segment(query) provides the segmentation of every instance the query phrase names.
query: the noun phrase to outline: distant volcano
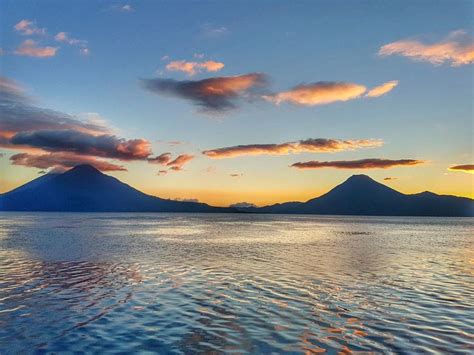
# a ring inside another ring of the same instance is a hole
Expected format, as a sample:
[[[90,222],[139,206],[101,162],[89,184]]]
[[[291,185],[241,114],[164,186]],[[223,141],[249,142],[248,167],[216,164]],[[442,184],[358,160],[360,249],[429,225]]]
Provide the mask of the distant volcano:
[[[80,165],[62,174],[47,174],[0,196],[0,210],[7,211],[119,212],[232,212],[342,215],[367,215],[379,216],[383,215],[404,216],[474,216],[474,200],[460,197],[440,195],[428,192],[406,195],[377,182],[365,175],[354,175],[322,196],[303,202],[291,202],[262,207],[233,206],[229,208],[213,207],[203,203],[170,200],[148,195],[137,190],[113,177],[106,175],[89,165]]]
[[[258,208],[258,212],[277,213],[320,214],[331,215],[363,215],[424,216],[474,216],[474,200],[460,197],[442,195],[426,192],[411,195],[403,194],[376,181],[365,175],[354,175],[322,196],[304,202],[291,202]]]
[[[121,212],[226,212],[230,210],[226,208],[213,207],[203,203],[168,200],[148,195],[137,190],[113,177],[104,174],[90,165],[79,165],[62,174],[48,174],[40,177],[18,188],[0,196],[0,210],[25,211],[46,211]]]

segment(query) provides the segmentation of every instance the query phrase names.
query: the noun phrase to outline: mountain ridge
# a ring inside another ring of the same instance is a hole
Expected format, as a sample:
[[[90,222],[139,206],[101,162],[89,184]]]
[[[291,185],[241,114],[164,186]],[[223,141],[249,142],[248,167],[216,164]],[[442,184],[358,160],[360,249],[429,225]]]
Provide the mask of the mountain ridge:
[[[90,165],[79,165],[61,174],[50,174],[44,175],[10,191],[0,195],[0,211],[53,211],[76,212],[205,212],[209,213],[222,212],[294,214],[401,216],[474,216],[474,200],[468,198],[437,194],[427,191],[415,194],[403,194],[362,174],[352,176],[323,195],[303,202],[292,201],[261,207],[215,207],[204,203],[170,200],[146,194],[122,182],[116,178],[102,173]]]

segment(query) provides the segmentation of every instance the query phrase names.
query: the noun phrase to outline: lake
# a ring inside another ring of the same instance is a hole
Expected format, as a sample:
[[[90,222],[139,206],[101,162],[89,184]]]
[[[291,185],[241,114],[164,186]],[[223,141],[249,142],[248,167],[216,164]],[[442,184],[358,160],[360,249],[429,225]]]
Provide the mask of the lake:
[[[79,351],[101,353],[134,352],[183,353],[207,352],[246,353],[332,353],[353,351],[474,353],[474,218],[427,218],[204,214],[1,213],[0,218],[0,353]]]

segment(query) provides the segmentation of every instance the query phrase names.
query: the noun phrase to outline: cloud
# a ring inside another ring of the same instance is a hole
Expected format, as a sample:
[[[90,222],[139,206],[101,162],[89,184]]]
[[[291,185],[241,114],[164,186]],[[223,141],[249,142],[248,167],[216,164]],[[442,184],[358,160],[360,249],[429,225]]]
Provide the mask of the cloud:
[[[320,82],[298,85],[287,91],[274,94],[264,95],[263,98],[268,101],[277,104],[277,105],[283,102],[289,102],[297,105],[310,106],[327,104],[340,101],[347,101],[361,97],[367,90],[365,86],[357,84],[344,82]]]
[[[428,62],[437,66],[447,62],[454,67],[470,64],[474,62],[474,38],[463,31],[454,31],[441,41],[430,44],[426,44],[416,40],[407,39],[394,42],[385,45],[381,47],[378,53],[380,56],[399,55],[404,56],[416,61]]]
[[[24,89],[14,81],[0,76],[0,147],[20,151],[12,160],[13,164],[42,168],[67,168],[79,164],[91,164],[102,170],[125,170],[120,166],[97,158],[115,159],[124,161],[137,160],[147,160],[152,156],[151,145],[146,139],[124,139],[110,133],[111,131],[96,114],[88,114],[92,119],[85,121],[64,113],[39,107],[34,104],[32,99],[25,95]]]
[[[255,204],[247,202],[240,202],[238,203],[232,204],[228,207],[235,208],[251,208],[258,207]]]
[[[66,43],[70,45],[86,45],[88,42],[85,40],[71,38],[67,32],[60,32],[56,34],[54,38],[56,41]]]
[[[316,169],[329,167],[339,169],[371,169],[378,168],[385,169],[394,167],[399,166],[411,166],[421,164],[425,161],[410,159],[391,160],[389,159],[379,159],[375,158],[373,159],[366,159],[347,161],[326,161],[324,162],[318,161],[298,162],[291,165],[293,167],[300,169]]]
[[[23,19],[14,26],[15,30],[22,35],[45,35],[46,33],[46,29],[37,27],[36,23],[34,21],[26,20],[28,19]]]
[[[207,23],[205,23],[205,24],[201,26],[201,30],[200,32],[202,36],[210,38],[218,38],[229,34],[230,32],[228,28],[224,26],[217,26],[213,24]]]
[[[6,142],[1,139],[10,138],[20,132],[27,132],[39,130],[75,130],[92,134],[103,134],[109,132],[108,128],[99,122],[90,122],[81,120],[68,114],[36,106],[31,98],[25,95],[25,91],[19,84],[12,80],[5,77],[0,77],[0,146]]]
[[[183,166],[193,159],[194,157],[193,155],[183,154],[181,155],[178,156],[178,157],[171,161],[166,164],[171,170],[180,171],[182,170]]]
[[[264,85],[266,81],[265,76],[259,73],[253,73],[237,76],[217,77],[193,81],[189,80],[183,81],[179,81],[171,79],[146,79],[142,80],[142,84],[148,91],[162,95],[182,98],[191,101],[203,109],[204,111],[217,113],[236,108],[236,101],[249,94],[252,89]]]
[[[243,176],[243,173],[233,173],[228,175],[232,176],[230,177],[235,177],[235,178]]]
[[[448,168],[449,171],[460,172],[468,173],[470,174],[474,174],[474,164],[467,164],[463,165],[460,165],[452,166]]]
[[[203,151],[202,154],[212,158],[229,158],[238,156],[257,155],[283,155],[307,152],[335,152],[359,149],[362,148],[369,148],[378,147],[383,145],[383,141],[375,139],[351,140],[344,140],[332,139],[319,138],[315,139],[308,139],[295,142],[290,142],[278,144],[261,144],[239,145]]]
[[[224,67],[224,63],[214,61],[196,62],[190,62],[184,60],[172,61],[165,66],[168,71],[181,71],[187,73],[190,77],[204,70],[208,72],[215,72],[220,70]]]
[[[90,55],[90,49],[88,48],[80,48],[79,51],[80,54],[84,56],[86,56]]]
[[[130,4],[126,4],[120,7],[120,11],[125,12],[132,12],[133,10],[132,6]]]
[[[162,176],[160,175],[165,175],[169,172],[166,170],[159,170],[157,174],[157,175]]]
[[[93,166],[102,171],[126,171],[126,169],[122,166],[105,161],[96,159],[97,158],[86,156],[77,156],[77,155],[65,152],[58,152],[60,153],[37,154],[21,153],[11,156],[10,159],[13,165],[17,165],[42,169],[49,169],[49,168],[61,171],[66,170],[80,164],[88,164]]]
[[[147,140],[141,139],[126,140],[115,136],[106,134],[102,135],[95,135],[73,130],[42,130],[30,132],[21,132],[14,135],[10,140],[10,144],[39,148],[46,151],[64,151],[71,152],[82,155],[86,155],[124,160],[142,160],[146,159],[152,154],[150,144]]]
[[[170,162],[172,157],[171,154],[172,153],[167,152],[155,157],[149,158],[148,161],[149,163],[153,163],[158,164],[165,166],[168,162]]]
[[[398,84],[399,83],[397,80],[393,80],[385,83],[370,90],[366,95],[366,97],[371,97],[373,98],[382,96],[394,89]]]
[[[15,54],[23,56],[27,56],[41,58],[51,57],[55,56],[58,49],[58,47],[53,47],[49,46],[43,47],[39,47],[37,42],[30,39],[26,39],[15,51]]]
[[[77,46],[82,47],[78,50],[81,55],[87,56],[91,53],[90,52],[89,48],[87,48],[88,41],[80,39],[72,38],[70,37],[69,33],[65,32],[58,32],[54,37],[54,39],[58,42],[60,42],[68,44],[72,46]]]
[[[387,181],[397,180],[397,178],[395,177],[386,177],[382,180]]]

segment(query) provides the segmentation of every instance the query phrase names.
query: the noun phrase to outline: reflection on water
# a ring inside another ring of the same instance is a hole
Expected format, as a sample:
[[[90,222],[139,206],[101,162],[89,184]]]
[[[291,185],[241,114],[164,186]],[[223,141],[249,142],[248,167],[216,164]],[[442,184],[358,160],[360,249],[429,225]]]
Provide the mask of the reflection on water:
[[[146,351],[178,353],[201,352],[280,352],[305,353],[361,351],[408,352],[474,352],[474,219],[387,218],[349,217],[166,214],[26,214],[0,213],[0,353],[15,353],[34,350],[43,351],[133,352]]]

